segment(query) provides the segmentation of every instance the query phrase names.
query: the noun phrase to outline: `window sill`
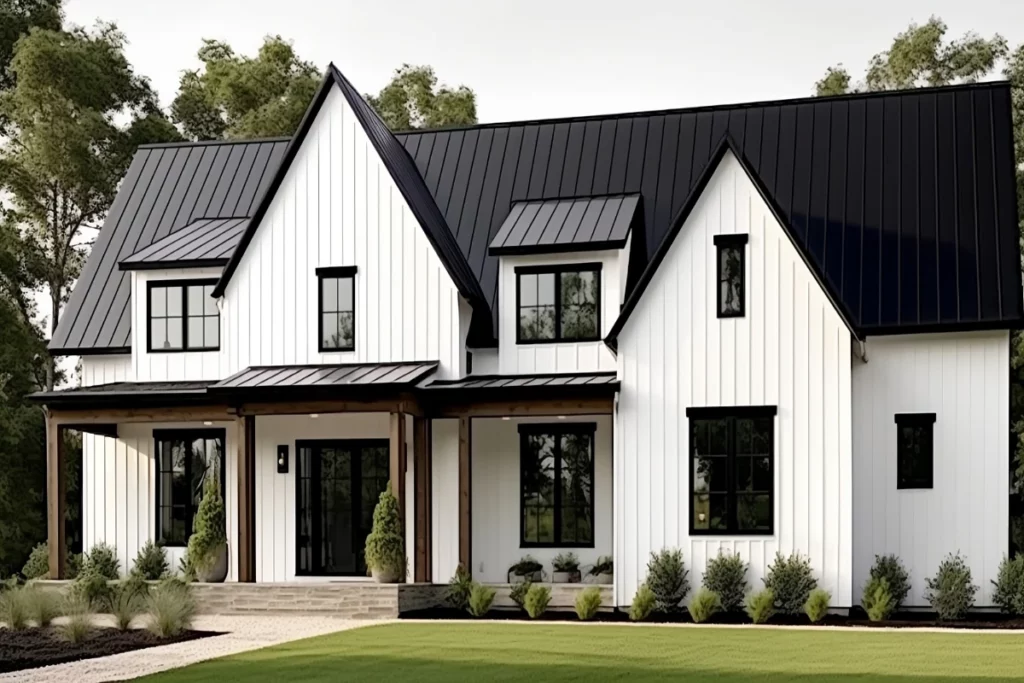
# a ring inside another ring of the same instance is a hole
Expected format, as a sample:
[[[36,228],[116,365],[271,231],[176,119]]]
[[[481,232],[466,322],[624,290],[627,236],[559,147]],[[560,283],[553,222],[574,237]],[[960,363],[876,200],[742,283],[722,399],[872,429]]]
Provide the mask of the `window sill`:
[[[220,347],[205,347],[201,348],[166,349],[147,349],[147,353],[154,354],[164,354],[187,353],[218,352],[220,351]]]
[[[581,544],[577,543],[528,543],[520,541],[520,549],[560,549],[564,548],[569,549],[593,549],[596,545],[593,543],[585,543]]]
[[[552,345],[561,344],[566,345],[570,344],[602,342],[603,340],[600,336],[593,338],[571,339],[562,339],[522,340],[516,339],[516,345],[530,346],[535,345]]]
[[[729,531],[707,530],[698,530],[690,529],[689,536],[700,537],[734,538],[739,539],[749,538],[754,539],[762,539],[775,536],[775,531]]]

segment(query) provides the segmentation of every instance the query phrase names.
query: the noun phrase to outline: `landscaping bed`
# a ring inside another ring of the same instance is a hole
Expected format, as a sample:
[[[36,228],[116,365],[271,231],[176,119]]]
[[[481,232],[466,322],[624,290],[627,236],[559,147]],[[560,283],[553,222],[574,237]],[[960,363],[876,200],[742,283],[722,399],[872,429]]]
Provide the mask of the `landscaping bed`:
[[[64,640],[56,627],[16,630],[0,629],[0,674],[26,669],[106,656],[140,649],[218,635],[219,633],[187,630],[176,636],[161,638],[144,629],[122,631],[112,628],[97,628],[88,635],[83,642],[75,644]]]

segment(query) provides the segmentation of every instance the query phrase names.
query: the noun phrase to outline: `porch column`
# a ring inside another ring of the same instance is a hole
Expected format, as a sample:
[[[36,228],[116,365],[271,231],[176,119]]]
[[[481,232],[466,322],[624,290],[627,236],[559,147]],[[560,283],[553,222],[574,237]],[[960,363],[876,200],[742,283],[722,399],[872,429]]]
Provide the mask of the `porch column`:
[[[458,466],[459,478],[459,562],[464,569],[472,573],[471,556],[472,537],[471,510],[471,418],[464,415],[459,418],[459,462]]]
[[[390,462],[390,479],[393,493],[398,501],[403,539],[405,538],[406,502],[405,489],[405,479],[407,467],[406,426],[405,412],[391,412],[390,417],[390,446],[389,450]]]
[[[236,418],[238,478],[238,542],[237,546],[238,568],[237,582],[256,582],[255,516],[255,453],[256,449],[255,426],[255,416],[249,415]]]
[[[66,483],[64,462],[65,458],[64,435],[64,427],[60,426],[48,410],[46,416],[47,465],[47,485],[46,489],[49,568],[49,578],[54,579],[63,579],[65,575],[66,556],[65,505]]]
[[[429,418],[415,417],[414,422],[413,447],[414,451],[414,473],[415,485],[414,489],[415,547],[414,558],[415,562],[414,581],[428,583],[432,580],[432,449]]]

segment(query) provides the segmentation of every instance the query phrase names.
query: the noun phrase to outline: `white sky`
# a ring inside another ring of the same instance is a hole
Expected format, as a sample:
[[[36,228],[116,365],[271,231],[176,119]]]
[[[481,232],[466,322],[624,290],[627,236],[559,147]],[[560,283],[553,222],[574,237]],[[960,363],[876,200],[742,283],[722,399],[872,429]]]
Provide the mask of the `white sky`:
[[[68,19],[89,26],[98,18],[116,22],[129,38],[128,56],[138,72],[150,77],[165,106],[173,99],[181,70],[198,66],[195,54],[203,37],[225,40],[238,51],[252,55],[265,34],[279,34],[293,42],[300,56],[322,67],[332,60],[362,92],[376,92],[402,62],[433,65],[444,83],[470,85],[477,93],[479,119],[484,122],[626,111],[806,96],[827,66],[843,61],[858,79],[869,57],[886,46],[912,20],[923,22],[935,13],[951,27],[947,37],[958,37],[971,28],[986,36],[1001,31],[1013,47],[1024,41],[1024,3],[1013,0],[866,0],[838,3],[827,0],[733,0],[729,2],[566,0],[433,0],[174,0],[68,0]]]

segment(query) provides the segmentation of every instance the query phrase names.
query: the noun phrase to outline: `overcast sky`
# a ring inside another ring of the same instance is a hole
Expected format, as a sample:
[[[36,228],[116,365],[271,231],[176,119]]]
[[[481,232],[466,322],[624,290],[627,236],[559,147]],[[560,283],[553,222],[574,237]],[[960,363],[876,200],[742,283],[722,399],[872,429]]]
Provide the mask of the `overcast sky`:
[[[1024,41],[1024,3],[1016,0],[865,0],[837,3],[826,0],[746,0],[691,2],[684,0],[514,0],[502,2],[483,0],[177,0],[157,3],[152,0],[68,0],[68,19],[89,26],[98,18],[116,22],[129,38],[128,57],[139,73],[149,76],[165,107],[173,99],[181,70],[197,67],[196,51],[203,37],[225,40],[242,53],[253,54],[266,34],[279,34],[293,42],[300,56],[322,67],[332,60],[362,92],[376,92],[402,62],[433,65],[444,83],[469,85],[477,94],[479,120],[486,122],[590,114],[807,96],[828,65],[843,62],[859,78],[870,55],[888,46],[892,37],[911,21],[924,22],[934,13],[950,24],[949,38],[972,29],[986,36],[1001,31],[1013,47]]]

